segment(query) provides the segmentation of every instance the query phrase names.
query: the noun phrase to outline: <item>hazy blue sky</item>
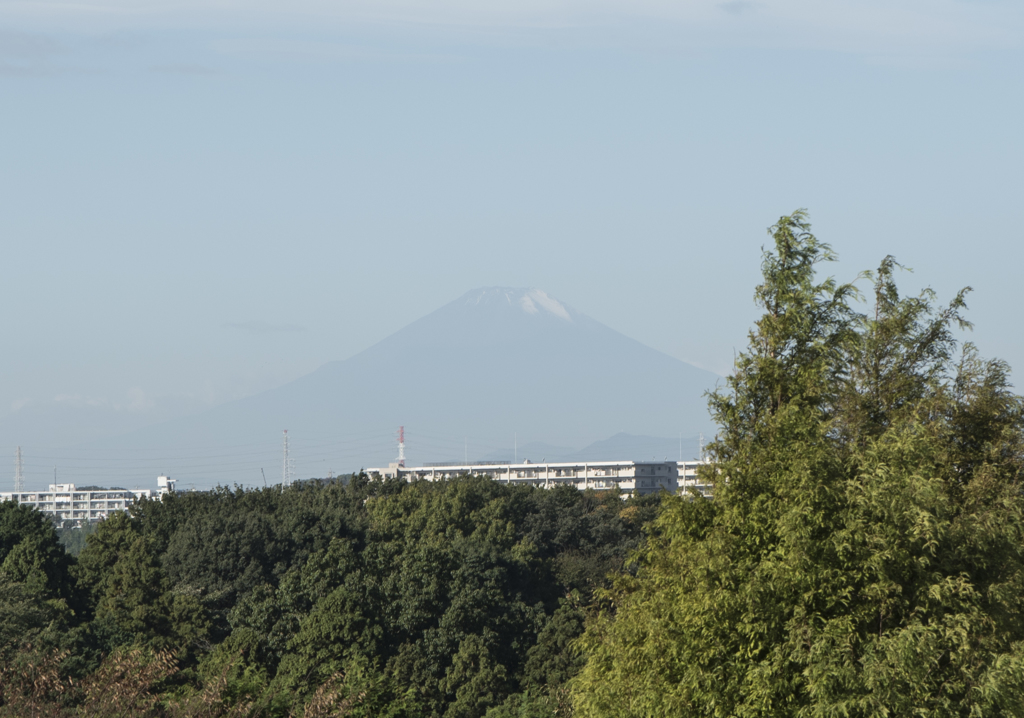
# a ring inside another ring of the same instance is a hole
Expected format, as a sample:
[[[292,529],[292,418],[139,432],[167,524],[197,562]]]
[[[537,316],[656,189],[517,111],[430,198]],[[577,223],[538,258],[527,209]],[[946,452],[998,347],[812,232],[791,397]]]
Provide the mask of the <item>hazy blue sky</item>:
[[[751,299],[766,227],[781,214],[807,206],[818,234],[841,254],[835,275],[846,280],[891,253],[916,271],[902,280],[908,290],[931,284],[943,299],[970,283],[974,342],[1024,371],[1021,172],[1024,161],[1024,4],[1010,1],[766,2],[540,2],[192,2],[0,1],[0,234],[3,244],[0,417],[6,427],[0,459],[15,444],[20,413],[83,406],[94,412],[93,426],[128,427],[253,393],[351,355],[475,286],[534,286],[650,346],[719,373],[726,373],[754,315]],[[55,443],[81,437],[69,428]]]

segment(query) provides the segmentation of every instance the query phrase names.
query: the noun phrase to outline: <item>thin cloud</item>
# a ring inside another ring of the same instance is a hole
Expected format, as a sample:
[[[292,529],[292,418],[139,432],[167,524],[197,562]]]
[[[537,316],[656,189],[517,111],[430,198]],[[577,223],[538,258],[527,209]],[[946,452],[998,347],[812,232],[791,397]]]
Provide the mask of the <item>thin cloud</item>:
[[[106,406],[108,403],[106,399],[86,396],[79,394],[60,394],[53,397],[55,403],[78,407],[97,407]]]
[[[61,51],[61,45],[49,36],[4,30],[0,30],[0,57],[7,59],[14,58],[29,61],[38,61],[48,59]]]
[[[168,74],[191,76],[206,76],[218,74],[218,70],[204,65],[192,64],[172,64],[168,65],[159,65],[150,67],[150,71],[155,73]]]
[[[240,330],[248,333],[257,334],[302,332],[305,331],[305,327],[295,324],[281,324],[255,320],[256,321],[234,322],[226,323],[222,326],[227,329]]]
[[[132,412],[140,412],[149,410],[155,407],[156,405],[152,398],[140,387],[133,387],[128,392],[128,400],[126,404],[117,404],[114,408],[120,411],[125,410]]]
[[[363,46],[346,43],[315,40],[268,38],[237,38],[220,40],[212,44],[213,49],[223,54],[242,57],[267,57],[275,59],[317,61],[358,60],[387,61],[391,60],[414,61],[441,61],[455,59],[452,55],[433,53],[418,53],[399,50]]]
[[[749,0],[731,0],[728,2],[720,3],[719,7],[725,12],[732,15],[738,15],[747,14],[753,11],[757,8],[758,4]]]
[[[1020,3],[949,0],[836,0],[827,4],[816,0],[728,0],[704,3],[666,0],[500,0],[484,3],[459,0],[352,0],[342,3],[319,0],[256,0],[243,6],[221,5],[216,11],[200,0],[82,0],[71,5],[63,0],[14,0],[0,4],[0,21],[33,21],[36,25],[78,32],[85,26],[94,31],[140,28],[158,31],[162,28],[281,30],[300,37],[304,30],[314,30],[322,40],[325,32],[344,29],[348,36],[354,28],[396,29],[406,37],[411,33],[466,33],[503,40],[503,32],[526,33],[590,28],[599,33],[640,24],[671,32],[677,41],[704,46],[799,47],[878,55],[1019,46],[1024,42],[1024,8]],[[244,50],[329,59],[373,54],[372,50],[301,41],[293,43],[277,38],[282,44]],[[732,20],[738,14],[757,20],[739,25]]]
[[[53,71],[53,60],[63,52],[62,46],[52,38],[46,35],[0,30],[0,74],[8,76],[27,76],[47,74]]]
[[[17,399],[11,402],[11,412],[17,412],[33,403],[33,400],[30,398],[20,398],[22,399]]]

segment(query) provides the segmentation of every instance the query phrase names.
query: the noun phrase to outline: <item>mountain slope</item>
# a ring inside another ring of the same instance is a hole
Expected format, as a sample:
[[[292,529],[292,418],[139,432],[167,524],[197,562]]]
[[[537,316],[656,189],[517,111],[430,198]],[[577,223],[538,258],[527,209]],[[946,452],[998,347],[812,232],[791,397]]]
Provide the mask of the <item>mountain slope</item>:
[[[621,432],[652,436],[691,436],[713,430],[702,394],[720,378],[638,343],[535,289],[488,288],[475,290],[411,324],[348,360],[332,362],[289,384],[194,416],[138,431],[101,445],[142,455],[153,452],[182,456],[199,447],[247,446],[266,441],[267,452],[278,451],[282,428],[288,428],[293,438],[297,477],[326,474],[328,465],[338,471],[385,464],[396,456],[394,433],[399,425],[406,426],[408,463],[483,457],[501,452],[511,457],[514,439],[580,447]],[[227,473],[191,461],[198,484],[227,479]],[[245,483],[259,480],[258,469],[248,468]],[[264,466],[275,466],[268,453]]]

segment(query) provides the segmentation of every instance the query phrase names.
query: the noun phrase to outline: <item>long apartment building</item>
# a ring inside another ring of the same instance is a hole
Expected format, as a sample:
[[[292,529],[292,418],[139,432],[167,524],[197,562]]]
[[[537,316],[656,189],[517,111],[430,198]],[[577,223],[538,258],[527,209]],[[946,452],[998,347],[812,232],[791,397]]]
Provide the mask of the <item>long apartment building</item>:
[[[608,490],[617,489],[627,494],[642,495],[663,491],[679,493],[692,488],[709,497],[712,488],[697,477],[697,467],[705,463],[700,461],[605,461],[607,462],[502,463],[436,464],[408,467],[400,463],[392,463],[386,468],[367,469],[367,473],[384,478],[402,478],[410,481],[417,480],[437,481],[467,474],[490,476],[494,480],[512,484],[526,484],[547,488],[566,484],[580,490]]]
[[[0,501],[12,501],[35,508],[49,516],[56,522],[71,521],[78,525],[102,520],[114,513],[124,511],[136,500],[142,498],[151,498],[155,495],[161,496],[169,491],[173,491],[175,481],[166,476],[160,476],[157,490],[145,489],[97,488],[93,487],[78,489],[75,484],[50,484],[47,491],[0,492]]]

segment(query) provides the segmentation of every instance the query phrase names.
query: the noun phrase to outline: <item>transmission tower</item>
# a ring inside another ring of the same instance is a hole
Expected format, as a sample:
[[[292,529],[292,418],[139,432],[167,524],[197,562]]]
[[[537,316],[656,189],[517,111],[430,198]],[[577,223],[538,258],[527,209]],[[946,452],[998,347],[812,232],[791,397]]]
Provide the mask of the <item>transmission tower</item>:
[[[398,456],[397,461],[400,466],[405,466],[405,455],[404,432],[404,426],[400,426],[398,434],[399,434],[398,449]]]
[[[289,454],[289,443],[288,430],[283,430],[283,464],[282,483],[285,487],[291,483],[293,471],[293,466]]]
[[[23,465],[22,460],[22,453],[19,445],[16,450],[14,485],[14,492],[19,493],[24,491]]]

